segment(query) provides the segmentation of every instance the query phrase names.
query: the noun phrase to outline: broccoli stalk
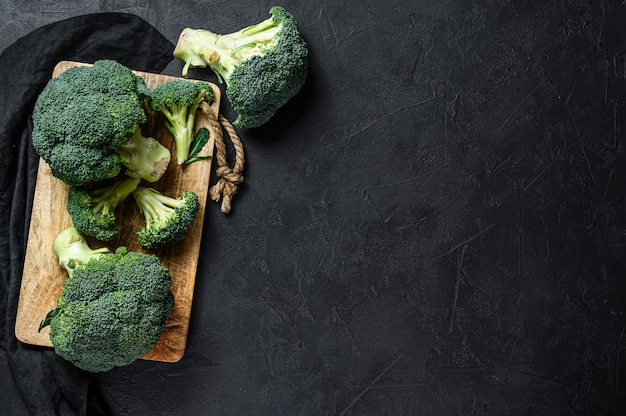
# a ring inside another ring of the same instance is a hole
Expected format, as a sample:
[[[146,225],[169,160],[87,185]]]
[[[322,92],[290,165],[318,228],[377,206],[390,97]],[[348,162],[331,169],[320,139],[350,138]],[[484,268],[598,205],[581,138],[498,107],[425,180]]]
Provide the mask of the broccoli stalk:
[[[126,168],[125,174],[130,177],[143,179],[149,182],[157,182],[166,171],[170,162],[171,156],[169,149],[152,137],[144,137],[139,127],[135,132],[127,143],[117,146],[115,150],[120,156],[121,162]]]
[[[277,35],[280,30],[280,26],[276,25],[273,17],[230,34],[220,35],[208,30],[200,29],[195,30],[187,29],[180,40],[178,54],[182,56],[182,48],[186,45],[203,45],[205,48],[198,48],[196,57],[192,55],[192,59],[186,62],[182,70],[182,75],[187,77],[189,68],[194,66],[201,67],[208,66],[215,72],[220,82],[228,82],[233,71],[241,62],[253,56],[263,54],[275,46],[278,39]]]
[[[139,252],[129,251],[120,246],[114,253],[106,249],[91,249],[80,232],[74,227],[69,227],[58,235],[53,244],[53,253],[69,276],[62,288],[62,294],[57,300],[57,307],[49,312],[41,324],[40,329],[50,324],[50,339],[57,354],[84,370],[92,372],[108,371],[112,368],[129,364],[144,355],[156,345],[165,327],[166,318],[172,313],[175,299],[170,291],[172,280],[168,269],[161,265],[159,258],[155,255]]]
[[[199,202],[197,194],[188,190],[183,190],[179,198],[173,198],[162,194],[155,189],[144,187],[138,187],[133,193],[139,209],[145,218],[145,227],[139,229],[137,233],[139,245],[148,249],[155,249],[176,243],[184,238],[188,232],[199,210]]]
[[[85,264],[103,254],[111,253],[109,249],[105,247],[95,249],[91,249],[86,241],[78,229],[74,227],[69,227],[59,234],[53,242],[52,251],[54,256],[58,261],[60,266],[66,270],[71,277],[75,267],[80,264]]]
[[[308,48],[300,33],[295,18],[282,7],[275,6],[270,9],[271,18],[232,33],[220,35],[208,30],[185,28],[181,33],[173,54],[177,58],[183,61],[182,75],[187,77],[189,68],[196,67],[209,67],[217,76],[219,81],[227,85],[226,94],[238,115],[233,125],[243,128],[257,127],[265,123],[290,99],[298,93],[304,84],[308,71]]]
[[[136,189],[140,182],[140,178],[124,178],[110,185],[95,189],[87,189],[83,187],[75,186],[71,187],[68,194],[66,208],[76,228],[86,235],[92,236],[101,241],[110,241],[118,235],[119,227],[115,224],[116,220],[115,211],[118,206]]]

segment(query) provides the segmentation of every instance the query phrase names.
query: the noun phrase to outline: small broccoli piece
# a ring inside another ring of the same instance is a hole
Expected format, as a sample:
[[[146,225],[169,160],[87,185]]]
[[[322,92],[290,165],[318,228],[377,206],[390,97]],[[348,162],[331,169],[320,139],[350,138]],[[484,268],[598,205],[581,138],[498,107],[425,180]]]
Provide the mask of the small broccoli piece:
[[[196,82],[182,79],[171,79],[160,84],[153,90],[150,102],[150,106],[152,110],[161,112],[165,117],[165,127],[172,135],[175,141],[177,163],[182,164],[187,162],[194,137],[194,130],[196,113],[199,106],[203,101],[209,102],[213,100],[214,96],[213,90],[209,83],[201,81]]]
[[[70,187],[66,207],[75,227],[83,233],[102,241],[110,241],[118,235],[119,227],[115,224],[116,220],[115,209],[136,189],[140,182],[140,178],[126,178],[109,185],[96,189],[91,190],[84,187],[78,186]]]
[[[58,261],[60,266],[66,270],[70,274],[77,265],[87,263],[103,254],[111,253],[109,249],[105,247],[97,249],[90,249],[86,241],[80,231],[73,226],[66,229],[58,235],[53,242],[52,251],[54,256]]]
[[[112,60],[100,60],[89,66],[72,67],[49,81],[37,98],[32,115],[33,124],[32,143],[35,150],[41,158],[49,164],[52,174],[69,185],[79,185],[115,177],[121,172],[123,165],[129,161],[142,160],[142,156],[129,156],[129,148],[123,148],[134,140],[130,145],[137,153],[142,154],[137,137],[140,126],[148,120],[142,105],[147,88],[143,79],[121,64]],[[165,171],[159,157],[146,179],[153,179]],[[144,142],[147,147],[155,145],[149,140]],[[131,166],[130,171],[137,171],[136,166]],[[116,151],[119,146],[123,156]],[[157,147],[150,147],[150,152]],[[164,153],[162,148],[158,153]]]
[[[130,251],[121,246],[114,253],[105,248],[91,249],[80,232],[74,227],[69,227],[57,236],[53,245],[53,253],[69,276],[62,289],[62,294],[57,300],[57,308],[49,312],[41,324],[40,329],[50,324],[50,338],[56,353],[81,369],[92,372],[101,372],[132,363],[152,349],[158,341],[165,327],[165,320],[173,311],[174,300],[171,290],[171,275],[155,255]]]
[[[263,125],[284,105],[300,91],[305,82],[308,72],[308,51],[306,43],[301,36],[295,18],[282,7],[276,6],[270,8],[271,18],[230,34],[219,35],[207,30],[186,28],[181,33],[173,54],[177,58],[185,62],[182,72],[182,76],[187,76],[189,67],[208,67],[227,85],[226,94],[233,107],[239,113],[232,125],[242,128],[251,128]]]
[[[139,209],[144,214],[146,225],[137,231],[139,245],[147,249],[155,249],[170,245],[180,241],[186,236],[199,210],[199,202],[197,194],[192,191],[184,190],[178,198],[173,198],[162,194],[154,189],[145,187],[138,187],[133,193]]]

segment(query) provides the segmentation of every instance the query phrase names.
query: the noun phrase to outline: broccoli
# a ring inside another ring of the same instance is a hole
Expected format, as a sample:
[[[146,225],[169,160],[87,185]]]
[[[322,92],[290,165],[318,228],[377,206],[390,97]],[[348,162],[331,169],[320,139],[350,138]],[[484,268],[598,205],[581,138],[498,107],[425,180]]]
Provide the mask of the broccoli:
[[[183,190],[178,198],[166,196],[154,189],[145,187],[138,187],[133,194],[139,208],[140,212],[144,214],[146,225],[138,230],[137,235],[139,244],[146,249],[156,249],[173,244],[183,239],[189,230],[199,210],[199,202],[197,194],[188,190]]]
[[[170,150],[152,137],[144,137],[140,129],[137,129],[128,142],[124,144],[117,146],[115,150],[119,154],[121,163],[126,168],[125,173],[128,177],[143,179],[149,182],[155,182],[160,179],[167,169],[171,159],[171,155]]]
[[[161,112],[165,117],[165,127],[172,135],[175,141],[177,164],[182,164],[188,161],[194,138],[194,132],[195,118],[198,107],[203,101],[210,102],[214,97],[213,89],[209,83],[201,81],[196,82],[183,79],[172,79],[159,84],[152,92],[150,106],[152,110]]]
[[[143,138],[139,127],[148,120],[142,104],[148,90],[143,79],[121,64],[113,60],[100,60],[89,66],[78,66],[70,68],[57,77],[51,79],[38,96],[33,109],[32,118],[33,122],[32,143],[35,150],[42,159],[48,163],[53,175],[70,185],[78,185],[115,177],[120,173],[124,165],[128,165],[129,175],[140,177],[152,182],[158,179],[165,171],[169,162],[169,150],[151,138]]]
[[[95,189],[90,189],[80,186],[72,186],[69,190],[66,207],[75,227],[83,233],[102,241],[110,241],[118,235],[119,228],[116,224],[115,209],[119,205],[136,189],[140,182],[140,178],[126,178],[119,180],[111,185],[106,186]]]
[[[101,372],[132,363],[152,349],[158,341],[165,327],[165,320],[173,310],[174,298],[171,292],[171,274],[155,255],[127,250],[124,246],[111,253],[107,248],[91,249],[80,232],[74,227],[68,227],[56,237],[53,244],[53,253],[69,276],[62,289],[62,294],[57,300],[57,307],[49,313],[41,323],[40,329],[50,324],[50,339],[57,354],[85,371]]]
[[[276,6],[270,8],[271,18],[227,35],[219,35],[207,30],[186,28],[181,33],[173,54],[177,58],[185,62],[181,75],[186,76],[190,67],[209,67],[227,87],[226,94],[233,107],[239,113],[232,125],[242,128],[251,128],[263,125],[284,105],[302,89],[308,72],[308,51],[306,43],[300,34],[296,19],[282,7]]]

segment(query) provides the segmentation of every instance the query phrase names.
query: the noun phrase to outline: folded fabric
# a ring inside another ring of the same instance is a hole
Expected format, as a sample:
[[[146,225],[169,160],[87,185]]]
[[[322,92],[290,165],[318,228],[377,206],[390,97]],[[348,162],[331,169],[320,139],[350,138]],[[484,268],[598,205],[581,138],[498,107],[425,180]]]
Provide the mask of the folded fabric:
[[[158,73],[171,61],[174,45],[148,23],[137,16],[120,13],[100,13],[75,17],[42,27],[15,42],[0,54],[0,72],[4,77],[0,90],[3,121],[0,125],[0,144],[4,154],[0,161],[0,350],[4,351],[12,377],[30,414],[45,415],[78,415],[87,413],[87,389],[91,375],[78,370],[54,354],[52,350],[25,345],[16,340],[14,330],[29,222],[38,162],[38,158],[30,143],[31,122],[30,117],[37,96],[48,80],[56,63],[62,60],[89,62],[101,59],[114,59],[133,69]],[[93,403],[90,414],[101,412],[97,403]]]

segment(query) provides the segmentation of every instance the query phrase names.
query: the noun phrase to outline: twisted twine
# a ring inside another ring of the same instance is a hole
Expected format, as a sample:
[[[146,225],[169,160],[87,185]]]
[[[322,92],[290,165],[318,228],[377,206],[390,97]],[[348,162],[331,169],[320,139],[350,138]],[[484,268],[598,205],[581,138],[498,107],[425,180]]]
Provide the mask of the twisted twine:
[[[226,214],[230,212],[232,207],[232,198],[237,191],[240,184],[245,180],[241,173],[244,167],[245,160],[243,146],[241,141],[232,125],[223,115],[219,114],[217,121],[214,117],[209,117],[211,123],[217,135],[215,138],[216,156],[218,166],[216,172],[218,179],[217,183],[209,189],[209,196],[216,202],[221,201],[221,211]],[[235,152],[235,158],[234,165],[231,169],[226,159],[226,148],[223,137],[223,130],[227,132],[233,145]]]

